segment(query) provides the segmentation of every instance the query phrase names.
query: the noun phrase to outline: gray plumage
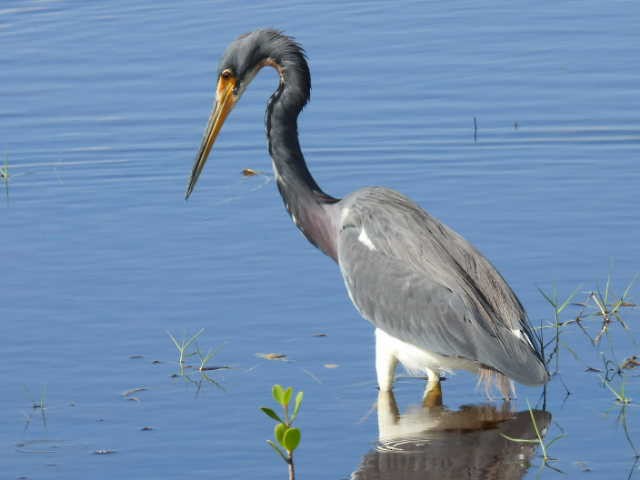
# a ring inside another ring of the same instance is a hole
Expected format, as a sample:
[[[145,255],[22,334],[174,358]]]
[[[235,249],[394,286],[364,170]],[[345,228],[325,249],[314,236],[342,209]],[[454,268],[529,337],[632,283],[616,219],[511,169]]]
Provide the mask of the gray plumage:
[[[521,304],[503,278],[483,255],[461,236],[434,218],[406,197],[390,189],[375,187],[357,190],[338,204],[340,210],[349,212],[343,217],[338,238],[338,261],[353,302],[364,317],[377,327],[403,341],[434,353],[467,359],[478,363],[480,367],[495,370],[521,383],[538,384],[547,381],[547,373],[536,347],[537,341],[531,330]],[[373,245],[373,250],[358,239],[363,229]]]
[[[242,36],[229,45],[220,62],[215,105],[194,165],[187,192],[189,197],[200,174],[219,131],[227,116],[258,71],[265,66],[275,67],[281,79],[267,106],[266,125],[269,152],[272,157],[277,186],[292,220],[311,243],[338,262],[351,298],[362,315],[388,337],[379,342],[382,361],[376,363],[379,385],[384,389],[390,388],[396,361],[403,358],[402,353],[411,351],[410,359],[420,359],[433,384],[438,384],[438,371],[453,368],[465,368],[475,372],[491,371],[526,384],[544,383],[548,377],[536,338],[532,332],[521,304],[499,273],[472,245],[401,194],[385,188],[364,188],[340,200],[324,193],[317,184],[308,169],[298,141],[297,117],[309,100],[311,85],[309,69],[302,49],[294,40],[274,30],[259,30]],[[435,359],[422,356],[424,352],[436,355]]]

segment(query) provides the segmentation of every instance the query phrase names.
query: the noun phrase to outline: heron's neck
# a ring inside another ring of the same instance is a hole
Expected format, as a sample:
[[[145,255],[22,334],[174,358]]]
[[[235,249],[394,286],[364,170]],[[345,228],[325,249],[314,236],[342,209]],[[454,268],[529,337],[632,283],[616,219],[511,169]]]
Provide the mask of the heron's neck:
[[[335,239],[332,215],[329,213],[330,205],[338,201],[321,190],[309,171],[299,144],[297,125],[297,117],[308,99],[308,95],[299,85],[301,79],[296,78],[297,72],[286,72],[286,79],[282,72],[280,86],[270,99],[266,115],[266,131],[268,139],[269,151],[273,161],[273,166],[278,188],[283,199],[285,206],[294,222],[310,242],[332,258],[336,259]]]

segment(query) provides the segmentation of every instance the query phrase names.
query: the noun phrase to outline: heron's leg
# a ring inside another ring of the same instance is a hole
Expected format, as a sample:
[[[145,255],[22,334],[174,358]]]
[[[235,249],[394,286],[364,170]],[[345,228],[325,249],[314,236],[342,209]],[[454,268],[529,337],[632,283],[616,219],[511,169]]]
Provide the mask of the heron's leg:
[[[391,346],[387,335],[378,329],[375,330],[376,342],[376,372],[379,389],[386,392],[391,391],[395,376],[395,372],[398,361],[394,350]]]
[[[378,393],[377,407],[378,419],[378,427],[379,437],[381,440],[392,436],[397,429],[400,418],[399,410],[394,396],[393,391],[384,391],[380,390]]]
[[[427,370],[428,380],[423,399],[423,405],[429,408],[442,406],[442,401],[443,397],[442,392],[439,374],[429,369]]]

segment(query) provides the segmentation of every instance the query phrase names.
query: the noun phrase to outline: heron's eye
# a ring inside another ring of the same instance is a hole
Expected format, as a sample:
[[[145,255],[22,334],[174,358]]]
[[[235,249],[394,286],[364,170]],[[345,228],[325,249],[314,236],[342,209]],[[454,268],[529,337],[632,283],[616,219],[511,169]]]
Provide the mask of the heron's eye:
[[[221,78],[225,79],[226,80],[230,79],[232,76],[232,74],[230,70],[226,69],[221,74]]]

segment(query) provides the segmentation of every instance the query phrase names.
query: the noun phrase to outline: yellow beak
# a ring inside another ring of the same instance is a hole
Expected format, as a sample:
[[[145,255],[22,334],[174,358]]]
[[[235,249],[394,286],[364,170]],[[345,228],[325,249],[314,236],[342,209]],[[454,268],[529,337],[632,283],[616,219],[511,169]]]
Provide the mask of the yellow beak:
[[[228,115],[235,105],[238,97],[233,93],[237,85],[237,79],[232,75],[222,75],[219,78],[216,91],[216,104],[210,116],[197,157],[194,164],[188,187],[184,198],[188,199],[192,192],[203,169],[213,145]]]

